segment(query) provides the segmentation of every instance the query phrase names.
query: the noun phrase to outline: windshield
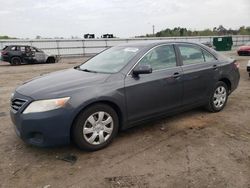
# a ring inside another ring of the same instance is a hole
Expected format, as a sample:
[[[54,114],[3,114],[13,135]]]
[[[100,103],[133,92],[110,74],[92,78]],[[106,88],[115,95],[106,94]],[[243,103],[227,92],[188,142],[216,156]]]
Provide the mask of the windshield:
[[[248,42],[247,41],[246,46],[250,46],[250,42]]]
[[[109,49],[108,49],[89,60],[85,63],[80,66],[80,69],[83,70],[91,72],[111,73],[115,73],[120,71],[139,51],[139,47],[113,47]]]

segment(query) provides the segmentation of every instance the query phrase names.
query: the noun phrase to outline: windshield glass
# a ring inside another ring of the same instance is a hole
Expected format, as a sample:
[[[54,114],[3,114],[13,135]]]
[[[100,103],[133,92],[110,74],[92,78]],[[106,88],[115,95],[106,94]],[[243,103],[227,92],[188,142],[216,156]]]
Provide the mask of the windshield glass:
[[[91,72],[111,73],[115,73],[120,71],[139,51],[139,47],[113,47],[109,49],[108,49],[89,60],[85,63],[80,66],[80,70],[85,70]]]

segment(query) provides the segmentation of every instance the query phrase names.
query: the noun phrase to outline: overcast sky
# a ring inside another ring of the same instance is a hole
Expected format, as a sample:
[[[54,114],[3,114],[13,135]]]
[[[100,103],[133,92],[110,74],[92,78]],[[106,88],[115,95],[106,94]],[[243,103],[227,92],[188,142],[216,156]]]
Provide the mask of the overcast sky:
[[[119,37],[131,37],[148,33],[152,33],[152,25],[155,25],[156,32],[166,28],[183,27],[190,29],[199,29],[212,28],[216,26],[222,25],[227,28],[237,28],[243,25],[250,26],[250,0],[0,0],[0,35],[7,35],[22,38],[34,38],[38,35],[45,37],[66,37],[77,36],[82,37],[84,33],[95,33],[97,37],[104,33],[112,33]]]

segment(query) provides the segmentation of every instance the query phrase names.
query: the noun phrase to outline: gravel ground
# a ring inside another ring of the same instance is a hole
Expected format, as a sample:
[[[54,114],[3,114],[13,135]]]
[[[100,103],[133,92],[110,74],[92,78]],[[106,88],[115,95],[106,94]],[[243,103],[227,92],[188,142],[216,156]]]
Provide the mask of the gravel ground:
[[[54,71],[71,67],[80,63],[85,59],[64,59],[56,64],[49,64],[10,66],[6,63],[0,62],[0,162],[0,187],[95,187],[196,187],[233,187],[231,188],[250,187],[250,80],[246,71],[246,64],[249,57],[242,57],[234,56],[235,52],[227,52],[226,54],[239,60],[240,64],[241,80],[238,88],[229,98],[227,105],[221,113],[209,113],[202,109],[196,109],[148,124],[135,127],[120,133],[111,145],[105,149],[95,152],[86,152],[78,150],[74,145],[57,148],[39,148],[27,145],[16,136],[9,115],[9,101],[11,92],[24,81],[36,76]],[[70,155],[72,159],[78,159],[71,163],[61,160]]]

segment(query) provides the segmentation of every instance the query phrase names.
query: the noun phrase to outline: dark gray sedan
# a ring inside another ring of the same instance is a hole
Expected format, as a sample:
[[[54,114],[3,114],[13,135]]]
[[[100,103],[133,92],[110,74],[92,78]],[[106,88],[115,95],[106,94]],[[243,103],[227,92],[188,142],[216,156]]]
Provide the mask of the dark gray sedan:
[[[229,95],[237,88],[240,77],[237,62],[219,55],[213,50],[201,44],[182,42],[166,42],[144,42],[136,44],[127,44],[111,48],[94,57],[83,64],[74,68],[49,74],[29,81],[16,89],[11,100],[11,117],[18,135],[27,143],[39,146],[50,146],[68,144],[72,139],[80,149],[96,150],[106,147],[113,139],[119,131],[155,118],[160,118],[181,111],[201,106],[205,106],[210,112],[220,112],[225,106]]]

